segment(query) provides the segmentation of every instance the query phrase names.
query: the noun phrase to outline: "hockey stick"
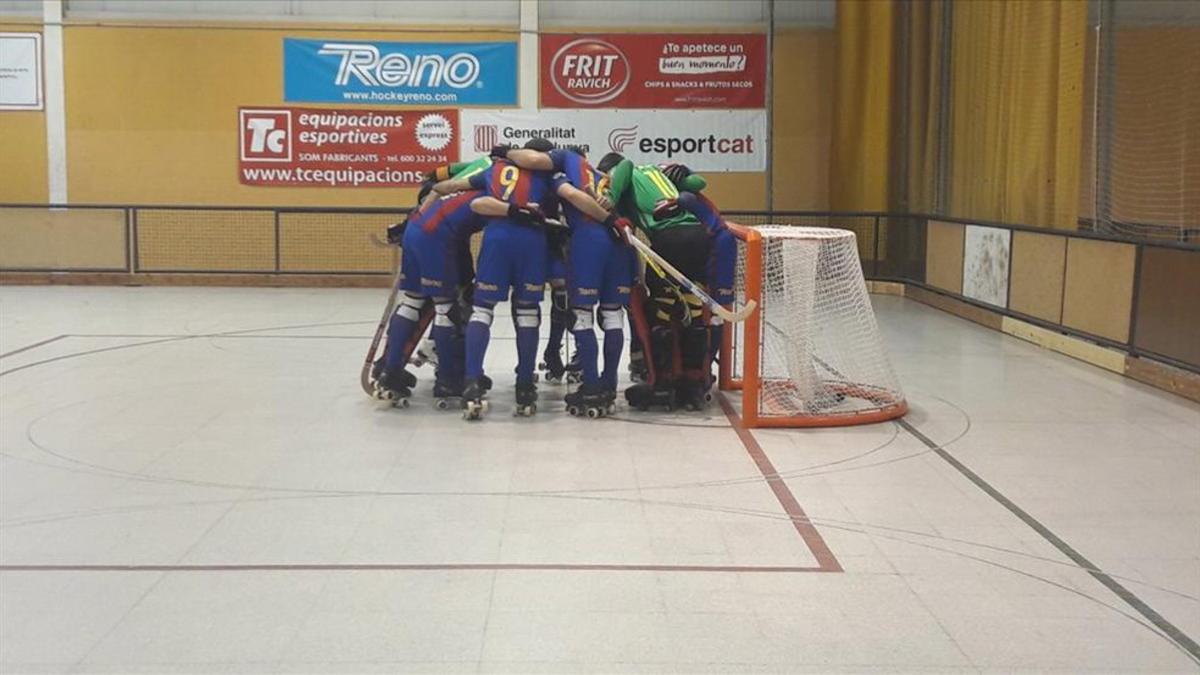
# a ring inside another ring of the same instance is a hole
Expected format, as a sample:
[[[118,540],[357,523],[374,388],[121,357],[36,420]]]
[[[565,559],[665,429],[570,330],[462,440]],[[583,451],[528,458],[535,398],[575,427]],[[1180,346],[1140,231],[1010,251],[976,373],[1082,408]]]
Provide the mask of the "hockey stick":
[[[371,382],[371,372],[378,347],[382,340],[391,316],[394,310],[401,283],[402,268],[398,266],[384,312],[378,325],[365,359],[360,375],[360,384],[364,392],[370,396],[374,392]]]
[[[757,307],[757,301],[750,298],[739,311],[730,311],[712,298],[650,247],[635,236],[630,235],[625,238],[648,263],[652,263],[662,268],[686,290],[697,296],[704,304],[708,305],[712,312],[727,322],[738,322],[743,321],[751,315]]]

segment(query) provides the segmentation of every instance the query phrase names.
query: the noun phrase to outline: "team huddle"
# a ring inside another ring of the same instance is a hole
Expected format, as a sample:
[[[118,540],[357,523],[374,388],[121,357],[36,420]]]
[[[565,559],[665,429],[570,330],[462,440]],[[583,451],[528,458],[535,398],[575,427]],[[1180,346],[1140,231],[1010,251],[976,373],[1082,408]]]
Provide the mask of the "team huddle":
[[[623,392],[628,404],[642,411],[651,407],[701,409],[711,398],[713,364],[721,341],[726,306],[732,304],[737,241],[714,205],[703,194],[705,179],[679,164],[637,166],[616,152],[607,154],[593,167],[582,152],[537,138],[518,148],[497,145],[487,157],[439,168],[428,176],[415,207],[403,222],[388,229],[388,242],[402,246],[398,298],[388,324],[384,355],[370,366],[370,387],[375,397],[406,407],[417,379],[406,368],[427,328],[437,356],[433,393],[439,408],[462,407],[464,419],[479,420],[488,409],[486,396],[494,383],[483,371],[496,305],[510,300],[516,336],[515,413],[532,416],[537,410],[537,367],[542,301],[547,283],[551,289],[550,329],[541,364],[546,381],[579,383],[564,399],[570,414],[594,418],[612,414],[617,397],[618,369],[625,342],[625,314],[630,315],[630,371],[634,384]],[[564,334],[569,330],[575,342],[575,356],[566,364],[561,356]],[[476,266],[469,247],[472,234],[484,231]],[[637,229],[647,237],[650,247],[637,239]]]

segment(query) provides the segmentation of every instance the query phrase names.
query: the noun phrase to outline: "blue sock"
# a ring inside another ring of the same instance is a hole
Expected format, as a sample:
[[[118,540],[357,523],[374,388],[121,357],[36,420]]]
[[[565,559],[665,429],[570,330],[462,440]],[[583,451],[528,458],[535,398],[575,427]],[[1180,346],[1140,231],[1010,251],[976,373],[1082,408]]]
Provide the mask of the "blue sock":
[[[604,330],[604,365],[602,380],[606,388],[615,389],[617,384],[618,368],[624,345],[623,329],[617,328]]]
[[[435,344],[438,355],[438,362],[437,371],[439,380],[448,383],[455,383],[462,378],[463,365],[461,359],[462,345],[456,330],[451,326],[439,326],[435,325],[431,331],[431,336]]]
[[[393,314],[389,324],[384,360],[384,371],[395,372],[405,366],[406,346],[416,329],[418,323],[402,317],[398,314]]]
[[[485,305],[476,305],[470,321],[468,322],[465,332],[465,380],[478,380],[483,374],[483,363],[490,338],[490,328],[493,308]],[[476,320],[477,315],[487,321]]]
[[[571,331],[575,341],[576,348],[581,366],[583,383],[593,385],[600,381],[597,364],[598,356],[598,346],[596,336],[593,327],[589,326],[585,329]]]
[[[566,318],[564,314],[552,309],[549,333],[545,350],[548,353],[561,351],[566,325]]]
[[[540,322],[540,305],[514,305],[514,321],[516,332],[516,345],[518,357],[518,363],[516,369],[516,380],[518,384],[525,384],[532,383],[534,370],[536,364]]]

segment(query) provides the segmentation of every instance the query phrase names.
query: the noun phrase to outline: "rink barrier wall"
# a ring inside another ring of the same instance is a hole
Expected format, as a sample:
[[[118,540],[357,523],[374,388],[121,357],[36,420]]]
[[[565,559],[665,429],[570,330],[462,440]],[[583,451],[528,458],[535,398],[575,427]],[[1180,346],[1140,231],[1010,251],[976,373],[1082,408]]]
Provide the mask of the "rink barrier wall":
[[[1184,395],[1200,388],[1191,378],[1200,378],[1200,257],[1200,243],[1157,240],[1132,241],[1085,230],[1072,231],[918,214],[810,211],[730,211],[725,214],[743,225],[774,223],[854,230],[864,273],[878,292],[896,292],[983,325],[1092,362],[1097,360],[1049,335],[1062,336],[1126,355],[1125,374]],[[256,286],[385,286],[397,260],[396,251],[373,244],[387,225],[403,218],[405,209],[378,207],[304,207],[0,204],[0,282],[7,284],[189,284]],[[1099,359],[1115,370],[1111,356]]]

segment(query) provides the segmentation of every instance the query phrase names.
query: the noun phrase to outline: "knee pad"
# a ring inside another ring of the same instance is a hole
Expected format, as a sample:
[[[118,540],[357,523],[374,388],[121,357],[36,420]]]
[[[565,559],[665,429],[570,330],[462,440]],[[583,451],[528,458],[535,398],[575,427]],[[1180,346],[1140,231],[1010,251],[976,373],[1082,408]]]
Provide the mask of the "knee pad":
[[[574,314],[568,305],[568,295],[566,289],[553,289],[551,295],[552,302],[550,312],[551,322],[559,324],[571,329],[571,324],[574,318]]]
[[[572,331],[592,331],[594,326],[594,310],[590,307],[577,307],[572,310],[573,320],[573,324]]]
[[[457,303],[447,299],[437,299],[435,302],[435,309],[434,326],[437,328],[447,329],[454,328],[462,318],[456,316]]]
[[[514,307],[513,319],[516,329],[527,329],[531,328],[535,329],[540,326],[541,316],[540,307],[537,305],[518,305]]]
[[[604,331],[617,330],[623,329],[623,311],[621,307],[616,307],[602,306],[600,309],[600,319],[601,327]]]
[[[425,303],[425,297],[407,292],[401,296],[400,301],[396,307],[395,314],[400,317],[415,323],[419,321],[422,309]]]
[[[494,307],[490,307],[482,305],[475,305],[470,318],[470,322],[479,323],[487,327],[491,327],[494,316]]]

